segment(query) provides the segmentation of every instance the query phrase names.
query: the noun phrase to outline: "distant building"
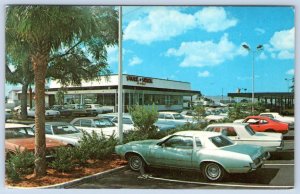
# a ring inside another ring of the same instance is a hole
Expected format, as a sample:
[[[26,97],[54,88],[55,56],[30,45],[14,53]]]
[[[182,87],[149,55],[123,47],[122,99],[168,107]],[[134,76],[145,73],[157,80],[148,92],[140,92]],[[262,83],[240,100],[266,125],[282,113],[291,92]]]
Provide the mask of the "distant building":
[[[154,105],[159,110],[181,110],[186,106],[188,106],[188,99],[192,102],[193,96],[201,95],[200,91],[195,91],[191,89],[191,84],[187,82],[155,78],[124,74],[122,75],[123,82],[123,102],[124,110],[127,111],[130,106],[137,105]],[[66,87],[67,92],[64,96],[64,104],[71,104],[75,103],[79,104],[96,103],[117,110],[118,102],[117,98],[118,96],[118,75],[111,75],[106,77],[102,76],[97,80],[88,82],[84,82],[79,86],[70,85]],[[46,91],[49,96],[49,104],[50,106],[55,104],[55,93],[62,87],[57,81],[51,81]]]

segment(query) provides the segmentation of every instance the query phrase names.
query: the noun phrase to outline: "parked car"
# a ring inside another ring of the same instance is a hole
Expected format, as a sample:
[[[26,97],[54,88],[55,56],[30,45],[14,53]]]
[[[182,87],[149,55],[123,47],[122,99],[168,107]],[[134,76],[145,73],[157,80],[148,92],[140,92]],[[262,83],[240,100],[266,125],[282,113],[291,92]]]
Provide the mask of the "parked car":
[[[13,115],[11,109],[5,109],[5,121],[9,120],[7,119],[12,119]]]
[[[170,111],[165,111],[167,112],[159,112],[158,119],[156,123],[160,124],[175,125],[176,127],[178,126],[182,126],[188,123],[195,123],[193,124],[197,123],[193,121],[185,118],[184,116],[179,113]]]
[[[113,109],[111,108],[105,107],[99,104],[85,104],[85,105],[88,110],[92,109],[90,110],[94,110],[98,113],[97,114],[109,113],[113,112]]]
[[[145,166],[157,166],[169,168],[186,169],[190,169],[196,171],[201,171],[203,176],[209,181],[220,181],[226,173],[248,173],[255,170],[263,165],[264,161],[269,157],[269,152],[264,152],[262,147],[253,145],[239,144],[233,142],[225,136],[218,133],[203,131],[181,131],[157,140],[147,140],[130,142],[126,144],[116,146],[115,149],[116,153],[127,160],[130,168],[135,171],[139,171]]]
[[[60,112],[55,110],[47,109],[45,111],[45,116],[48,117],[53,117],[55,118],[60,117]],[[28,110],[27,112],[27,116],[30,117],[35,117],[35,107],[32,107],[34,108]]]
[[[70,109],[62,105],[53,105],[51,109],[52,110],[58,111],[60,112],[60,116],[64,117],[68,117],[72,116],[72,109]]]
[[[124,113],[123,116],[123,127],[125,128],[132,129],[133,131],[134,127],[134,123],[130,114]],[[177,127],[175,125],[159,123],[158,121],[153,124],[158,128],[159,131],[164,131],[174,129]],[[116,124],[118,124],[118,113],[111,113],[107,114],[101,114],[97,116],[101,116],[105,118],[109,118],[110,120]]]
[[[8,158],[10,154],[12,154],[16,153],[17,148],[21,151],[27,150],[31,152],[34,152],[35,146],[35,136],[34,131],[30,126],[21,124],[11,123],[5,123],[5,149],[6,155]],[[51,151],[55,148],[63,146],[66,146],[66,144],[56,140],[46,137],[46,157],[51,157]]]
[[[66,108],[71,110],[72,114],[73,117],[77,117],[84,116],[84,117],[91,116],[96,116],[97,114],[96,110],[88,109],[84,106],[86,105],[80,104],[69,104],[65,106]]]
[[[79,118],[76,118],[69,122],[77,128],[85,131],[89,133],[93,133],[91,132],[94,131],[98,134],[101,135],[102,133],[106,136],[108,137],[114,134],[117,138],[119,133],[118,128],[116,125],[107,118],[93,117],[83,117]],[[126,132],[125,129],[124,132]]]
[[[249,116],[245,118],[241,123],[248,123],[254,131],[261,132],[274,132],[283,133],[283,134],[287,133],[289,128],[287,123],[281,122],[277,120],[272,119],[268,117],[262,116]],[[233,121],[236,123],[239,121]]]
[[[276,112],[266,112],[264,113],[260,113],[259,116],[266,116],[272,119],[273,119],[283,122],[288,123],[289,127],[289,128],[294,129],[294,125],[295,121],[294,117],[284,116],[283,116]]]
[[[68,145],[74,146],[78,146],[79,144],[79,142],[83,135],[83,133],[78,129],[74,126],[69,123],[65,122],[46,122],[45,125],[45,131],[46,137],[57,140],[64,143]],[[33,125],[33,130],[35,130],[35,125]]]
[[[283,135],[279,133],[275,133],[255,132],[248,124],[244,123],[219,123],[217,124],[211,124],[207,126],[204,130],[204,131],[208,131],[217,132],[226,136],[232,140],[233,141],[242,144],[250,144],[263,146],[265,151],[273,152],[275,151],[282,150],[284,144],[283,139]]]

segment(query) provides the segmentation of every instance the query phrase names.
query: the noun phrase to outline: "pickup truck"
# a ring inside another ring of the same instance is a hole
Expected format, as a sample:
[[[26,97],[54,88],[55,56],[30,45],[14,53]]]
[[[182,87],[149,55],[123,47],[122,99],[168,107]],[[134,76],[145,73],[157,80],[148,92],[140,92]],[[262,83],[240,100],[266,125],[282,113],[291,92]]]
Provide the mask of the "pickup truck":
[[[295,120],[294,117],[283,116],[276,112],[267,112],[263,113],[260,113],[259,116],[266,116],[273,119],[283,122],[288,123],[290,129],[294,129],[294,124]]]

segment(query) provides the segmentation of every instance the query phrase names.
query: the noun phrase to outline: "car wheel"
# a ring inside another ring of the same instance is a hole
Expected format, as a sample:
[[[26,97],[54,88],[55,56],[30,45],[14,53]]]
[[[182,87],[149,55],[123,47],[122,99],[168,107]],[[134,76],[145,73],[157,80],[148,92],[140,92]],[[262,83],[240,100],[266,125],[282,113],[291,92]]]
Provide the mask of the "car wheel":
[[[145,165],[145,164],[142,158],[140,158],[142,157],[136,154],[131,154],[130,156],[129,154],[128,160],[130,169],[134,171],[140,171]]]
[[[222,180],[225,174],[223,167],[216,163],[212,162],[207,162],[209,163],[205,163],[202,169],[202,174],[206,180],[210,181],[214,181],[214,182]]]

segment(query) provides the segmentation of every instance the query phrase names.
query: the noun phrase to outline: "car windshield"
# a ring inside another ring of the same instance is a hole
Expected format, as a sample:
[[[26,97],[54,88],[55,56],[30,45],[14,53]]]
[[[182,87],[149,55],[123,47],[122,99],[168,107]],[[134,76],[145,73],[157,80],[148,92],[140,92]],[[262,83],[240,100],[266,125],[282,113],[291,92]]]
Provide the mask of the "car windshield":
[[[251,136],[255,134],[255,131],[248,125],[246,125],[245,128],[246,130]]]
[[[223,147],[233,145],[233,142],[229,139],[224,136],[213,136],[215,137],[210,137],[209,140],[217,147]]]
[[[5,129],[5,138],[7,139],[24,138],[29,138],[34,137],[34,132],[31,128],[25,127],[19,127],[21,128],[17,127],[19,128],[11,128]]]
[[[104,118],[102,119],[95,119],[94,122],[97,128],[98,127],[103,128],[108,127],[112,127],[116,125],[109,120],[109,119]]]
[[[173,114],[173,115],[176,120],[181,120],[185,118],[180,114]]]
[[[55,135],[59,135],[68,134],[80,133],[80,131],[78,129],[71,125],[58,125],[56,126],[52,126],[53,130],[53,132]]]

